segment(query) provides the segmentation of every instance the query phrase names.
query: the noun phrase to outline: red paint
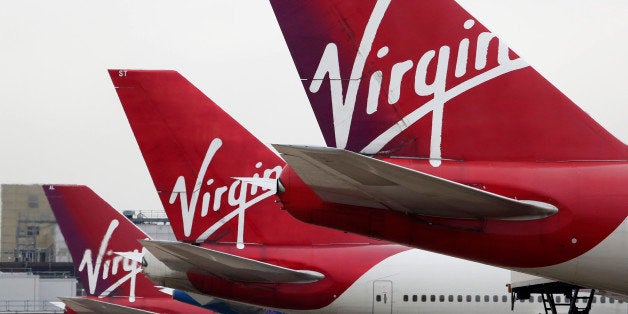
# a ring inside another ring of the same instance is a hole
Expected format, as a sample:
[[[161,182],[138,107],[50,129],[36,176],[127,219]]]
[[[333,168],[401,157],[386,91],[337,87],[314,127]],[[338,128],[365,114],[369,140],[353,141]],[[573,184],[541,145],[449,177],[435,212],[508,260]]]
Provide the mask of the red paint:
[[[161,200],[178,240],[194,243],[209,228],[234,213],[228,222],[218,228],[201,245],[205,247],[293,269],[317,271],[325,275],[325,279],[311,284],[248,284],[228,281],[201,273],[189,273],[188,278],[197,289],[212,296],[269,307],[293,309],[318,309],[328,305],[369,269],[384,259],[409,248],[357,235],[304,223],[282,210],[277,197],[273,195],[244,209],[243,239],[245,243],[242,249],[235,248],[239,229],[237,207],[223,197],[217,210],[213,210],[217,187],[235,185],[235,177],[251,177],[255,174],[262,176],[262,170],[277,167],[278,172],[286,163],[179,74],[173,71],[110,70],[111,77]],[[193,212],[193,224],[190,235],[185,235],[184,220],[179,195],[171,205],[172,192],[180,176],[184,176],[187,201],[192,199],[192,191],[197,190],[200,196]],[[215,152],[204,176],[200,170],[205,159],[208,148],[218,138],[221,144]],[[211,203],[206,215],[202,214],[202,196],[209,192]],[[250,201],[262,194],[261,190],[255,191],[248,185],[246,201]],[[201,173],[201,187],[194,188],[199,173]],[[234,195],[240,195],[242,185],[238,185]],[[262,167],[255,167],[261,161]]]
[[[316,1],[270,0],[328,147],[335,146],[358,152],[393,126],[406,128],[376,151],[368,151],[380,157],[396,156],[386,161],[513,198],[541,201],[555,205],[559,211],[551,217],[534,221],[461,220],[414,216],[392,211],[324,203],[287,166],[280,177],[287,191],[280,196],[285,208],[296,217],[304,221],[494,265],[512,267],[537,267],[554,265],[574,258],[597,246],[628,217],[628,196],[625,190],[628,173],[628,147],[610,134],[531,67],[526,65],[510,48],[499,59],[499,39],[492,39],[483,51],[480,38],[489,34],[487,29],[454,1],[393,1],[386,6],[387,1],[346,0]],[[424,106],[439,99],[436,92],[420,94],[416,89],[416,83],[444,82],[438,95],[445,95],[464,83],[503,68],[507,65],[513,68],[445,100],[442,107],[442,119],[435,118],[436,109]],[[381,71],[381,89],[376,110],[369,112],[370,78],[377,71]],[[409,59],[413,64],[398,86],[392,84],[392,68]],[[435,54],[423,76],[416,70],[420,59],[431,51]],[[332,88],[339,78],[341,83],[343,106],[334,105]],[[339,69],[339,77],[316,76],[317,71],[331,65]],[[385,9],[373,32],[366,31],[369,19],[375,20],[378,4]],[[349,128],[346,146],[337,144],[336,136],[341,128]],[[465,50],[468,54],[463,74],[455,74]],[[361,55],[365,58],[364,70],[351,73]],[[337,61],[323,56],[330,47],[337,49]],[[390,90],[400,92],[399,100],[393,103],[388,100]],[[353,104],[353,111],[345,118],[335,116]],[[475,64],[485,50],[487,64],[483,67]],[[350,100],[350,84],[357,84],[354,104]],[[373,37],[372,44],[357,50],[370,33]],[[412,120],[412,112],[428,111],[419,120]],[[468,40],[468,49],[459,49],[463,40]],[[441,135],[442,142],[434,144],[435,135]],[[319,90],[311,88],[317,83],[322,82]],[[431,158],[435,167],[423,160]],[[441,60],[445,66],[439,71]]]
[[[628,168],[625,163],[608,162],[560,163],[518,163],[476,162],[463,163],[447,162],[435,169],[425,162],[393,159],[384,159],[392,162],[447,179],[474,186],[480,186],[493,193],[523,200],[538,200],[558,206],[558,213],[547,218],[529,221],[475,220],[460,220],[409,215],[394,211],[324,203],[305,185],[289,167],[283,170],[281,179],[287,190],[281,197],[285,208],[296,217],[304,221],[413,246],[419,248],[489,264],[507,267],[538,267],[554,265],[570,260],[588,251],[607,237],[626,218],[628,198],[624,190]],[[578,239],[576,245],[571,242],[572,238]]]
[[[441,47],[449,47],[449,57],[442,53],[445,71],[441,71],[444,82],[444,92],[449,92],[462,84],[501,67],[498,58],[499,42],[497,38],[490,40],[487,49],[478,44],[481,34],[489,32],[480,22],[452,0],[428,1],[390,1],[374,34],[372,44],[357,54],[363,38],[369,38],[365,29],[377,3],[383,4],[387,1],[350,0],[310,1],[271,0],[272,6],[327,144],[329,146],[360,152],[379,135],[396,124],[409,126],[384,146],[380,152],[397,156],[429,158],[433,129],[434,121],[442,121],[441,157],[445,159],[472,161],[552,161],[579,160],[625,160],[628,152],[627,147],[611,135],[531,67],[527,66],[508,72],[467,90],[445,102],[442,109],[443,118],[433,120],[433,110],[413,124],[408,115],[435,98],[433,93],[419,95],[415,90],[415,83],[434,84]],[[339,78],[342,87],[343,110],[352,105],[349,87],[351,83],[358,83],[353,112],[347,117],[335,119],[330,88]],[[329,74],[313,80],[326,50],[330,45],[337,48],[337,65],[330,57],[324,65],[336,65],[340,76],[331,81]],[[370,113],[367,108],[371,74],[381,70],[381,87],[376,110]],[[464,74],[458,77],[456,72],[460,43],[465,39],[469,40],[468,56]],[[402,77],[400,85],[391,84],[392,70],[395,65],[409,60],[413,65]],[[416,69],[419,61],[429,50],[436,54],[427,67],[427,75],[418,75]],[[336,143],[335,132],[348,126],[349,130],[346,147]],[[486,51],[486,66],[476,69],[477,51]],[[366,58],[364,69],[352,74],[358,55]],[[400,99],[391,104],[388,99],[389,90],[399,91]],[[519,55],[508,49],[508,61],[517,60]],[[312,91],[312,83],[322,81],[319,91]],[[464,29],[465,21],[474,21],[472,28]],[[378,55],[382,47],[387,47],[387,54]]]
[[[117,220],[118,224],[112,234],[107,246],[107,252],[103,256],[103,263],[108,260],[112,265],[115,255],[111,252],[130,252],[134,250],[141,251],[142,247],[137,240],[149,238],[146,234],[107,203],[88,187],[77,185],[44,185],[43,189],[71,254],[78,276],[89,295],[89,278],[87,274],[89,268],[85,267],[82,271],[78,271],[80,264],[84,257],[86,250],[91,250],[91,261],[95,264],[104,237],[113,220]],[[93,295],[98,296],[104,291],[130,273],[122,269],[122,265],[120,263],[117,274],[113,274],[110,266],[107,278],[103,280],[103,274],[106,270],[104,266],[99,267],[98,274],[95,278],[96,284]],[[154,287],[153,283],[141,274],[136,275],[135,290],[138,296],[150,297],[163,296],[164,294]],[[130,296],[130,281],[127,279],[126,283],[114,290],[110,296]],[[131,262],[137,267],[140,267],[135,262]]]
[[[325,278],[315,283],[301,284],[288,284],[284,283],[268,284],[234,282],[200,273],[188,273],[188,278],[196,288],[210,295],[227,299],[240,301],[267,307],[278,307],[297,310],[319,309],[330,304],[351,286],[354,282],[371,268],[387,257],[408,249],[409,248],[393,244],[371,245],[331,245],[322,247],[304,246],[279,246],[269,245],[248,247],[244,250],[238,250],[232,245],[204,245],[205,247],[289,268],[316,271],[324,274]]]
[[[223,192],[219,209],[213,210],[217,187],[230,186],[236,181],[233,177],[251,177],[273,167],[282,168],[286,163],[176,71],[109,70],[109,72],[158,193],[177,239],[193,243],[205,231],[235,209],[228,201],[227,192]],[[246,210],[244,229],[244,241],[248,243],[271,245],[302,245],[344,243],[365,243],[374,241],[366,238],[302,223],[281,210],[275,195],[265,199]],[[169,200],[179,175],[185,177],[186,188],[188,201],[195,188],[196,180],[210,143],[217,138],[223,143],[213,157],[203,178],[195,211],[191,234],[187,237],[183,231],[182,212],[179,197],[172,205]],[[235,243],[237,239],[238,225],[237,215],[209,237],[206,242]],[[206,216],[202,215],[202,198],[205,193],[211,193],[210,206]],[[247,196],[247,202],[261,194],[261,189],[257,189],[257,194]],[[238,196],[242,193],[240,184],[233,193]],[[258,162],[262,163],[261,168],[255,168]],[[205,184],[212,179],[211,185]]]
[[[150,311],[158,313],[170,314],[183,313],[216,313],[206,309],[174,300],[168,296],[164,295],[164,297],[139,297],[134,302],[130,302],[128,299],[124,298],[110,297],[100,298],[93,296],[84,296],[83,298],[93,299],[97,301],[110,303],[118,305],[146,311]],[[66,306],[67,313],[80,313],[77,312]]]
[[[162,292],[140,272],[136,275],[134,291],[135,297],[134,302],[129,299],[132,280],[128,279],[106,296],[99,297],[104,291],[130,273],[124,270],[122,263],[118,264],[116,273],[108,272],[107,278],[103,279],[104,267],[99,267],[98,272],[95,291],[91,294],[89,289],[88,266],[82,271],[77,271],[87,249],[91,250],[93,264],[95,262],[104,236],[114,219],[119,222],[112,234],[107,246],[107,251],[114,252],[130,252],[134,250],[139,252],[143,249],[137,240],[150,238],[146,234],[120,213],[111,206],[88,187],[79,185],[44,185],[43,189],[72,256],[76,271],[87,294],[86,298],[95,300],[138,309],[163,313],[214,313],[206,309],[177,301],[170,296]],[[103,263],[107,260],[111,261],[117,255],[105,253]],[[115,262],[110,265],[108,270],[112,269]],[[128,261],[138,267],[134,261]]]

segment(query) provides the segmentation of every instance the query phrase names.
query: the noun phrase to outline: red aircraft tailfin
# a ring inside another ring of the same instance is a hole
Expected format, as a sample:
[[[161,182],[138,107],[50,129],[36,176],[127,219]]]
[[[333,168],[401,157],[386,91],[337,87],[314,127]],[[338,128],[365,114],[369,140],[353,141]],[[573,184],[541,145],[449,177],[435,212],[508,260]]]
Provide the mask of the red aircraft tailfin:
[[[189,242],[234,243],[240,248],[244,248],[245,244],[284,245],[294,244],[309,245],[315,243],[372,242],[365,238],[302,223],[280,209],[274,186],[262,187],[278,178],[285,162],[256,138],[177,72],[173,71],[110,70],[110,75],[172,226],[177,239]]]
[[[446,159],[471,161],[475,160],[526,161],[611,160],[626,160],[627,147],[605,130],[453,0],[431,1],[349,0],[315,1],[270,0],[328,147],[333,146],[367,154],[379,154],[428,159],[434,167]]]
[[[128,297],[132,303],[136,296],[147,297],[160,297],[169,298],[169,296],[159,291],[141,272],[141,263],[115,253],[123,253],[139,255],[144,251],[138,240],[149,238],[146,234],[102,199],[88,187],[76,185],[44,185],[43,189],[69,249],[77,271],[88,295],[102,297]]]

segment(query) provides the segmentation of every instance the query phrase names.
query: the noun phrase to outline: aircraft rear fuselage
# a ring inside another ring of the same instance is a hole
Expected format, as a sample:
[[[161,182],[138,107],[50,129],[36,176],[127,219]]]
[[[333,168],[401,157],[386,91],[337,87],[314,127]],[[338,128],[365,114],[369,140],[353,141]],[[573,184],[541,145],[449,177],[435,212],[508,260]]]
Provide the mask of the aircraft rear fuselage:
[[[558,207],[558,213],[545,218],[529,220],[457,219],[419,215],[386,209],[380,209],[324,202],[304,183],[288,165],[283,171],[280,179],[286,190],[280,196],[285,209],[300,220],[462,258],[511,269],[533,269],[536,274],[544,275],[543,269],[564,263],[569,264],[557,274],[552,270],[553,276],[566,276],[558,279],[587,286],[586,282],[577,280],[584,274],[589,277],[612,278],[624,278],[628,272],[628,265],[620,262],[628,260],[627,233],[621,226],[626,224],[628,196],[625,192],[625,184],[628,177],[628,163],[608,161],[530,162],[467,162],[445,161],[438,167],[432,167],[427,161],[398,158],[386,158],[381,160],[514,199],[544,202]],[[607,289],[628,295],[628,285],[621,279],[603,283]],[[594,255],[599,251],[605,252],[601,256],[579,260],[580,256]]]

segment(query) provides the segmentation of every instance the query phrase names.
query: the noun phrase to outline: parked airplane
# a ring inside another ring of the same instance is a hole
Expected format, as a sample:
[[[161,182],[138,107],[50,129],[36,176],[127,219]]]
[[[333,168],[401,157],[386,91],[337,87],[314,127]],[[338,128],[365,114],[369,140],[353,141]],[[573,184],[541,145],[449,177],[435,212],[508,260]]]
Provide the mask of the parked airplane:
[[[69,309],[69,312],[88,313],[213,313],[206,309],[174,300],[170,289],[159,289],[141,273],[141,265],[133,260],[132,255],[143,254],[144,250],[137,240],[149,238],[146,234],[87,187],[66,185],[46,185],[42,186],[71,254],[82,283],[86,287],[87,297],[60,298]]]
[[[484,313],[488,311],[504,312],[509,309],[505,285],[509,280],[508,271],[323,228],[302,223],[281,210],[273,188],[267,189],[257,187],[278,177],[285,163],[178,73],[168,71],[110,70],[110,75],[177,238],[185,242],[141,241],[147,249],[172,270],[184,273],[196,289],[217,297],[289,311],[302,310],[316,310],[322,312],[375,312]],[[151,279],[164,286],[170,286],[170,274],[160,270],[159,262],[146,255],[144,271]],[[517,303],[514,311],[525,313],[542,311],[544,303],[532,302]],[[626,304],[617,302],[608,307],[610,313],[625,311]]]
[[[330,148],[275,145],[289,165],[283,171],[280,179],[283,189],[279,195],[285,209],[302,221],[413,246],[419,248],[546,277],[628,298],[628,194],[625,189],[628,176],[628,148],[592,119],[454,1],[298,1],[270,0],[327,144]]]

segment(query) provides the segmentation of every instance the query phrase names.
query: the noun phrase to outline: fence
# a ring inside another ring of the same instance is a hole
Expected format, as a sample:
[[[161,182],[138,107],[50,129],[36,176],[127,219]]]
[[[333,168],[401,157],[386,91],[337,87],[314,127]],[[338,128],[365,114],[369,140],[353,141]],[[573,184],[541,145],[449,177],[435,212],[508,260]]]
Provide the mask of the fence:
[[[37,301],[31,300],[0,300],[0,313],[23,313],[27,312],[52,313],[63,313],[64,310],[50,303],[51,301],[58,302],[60,300],[41,300]]]

